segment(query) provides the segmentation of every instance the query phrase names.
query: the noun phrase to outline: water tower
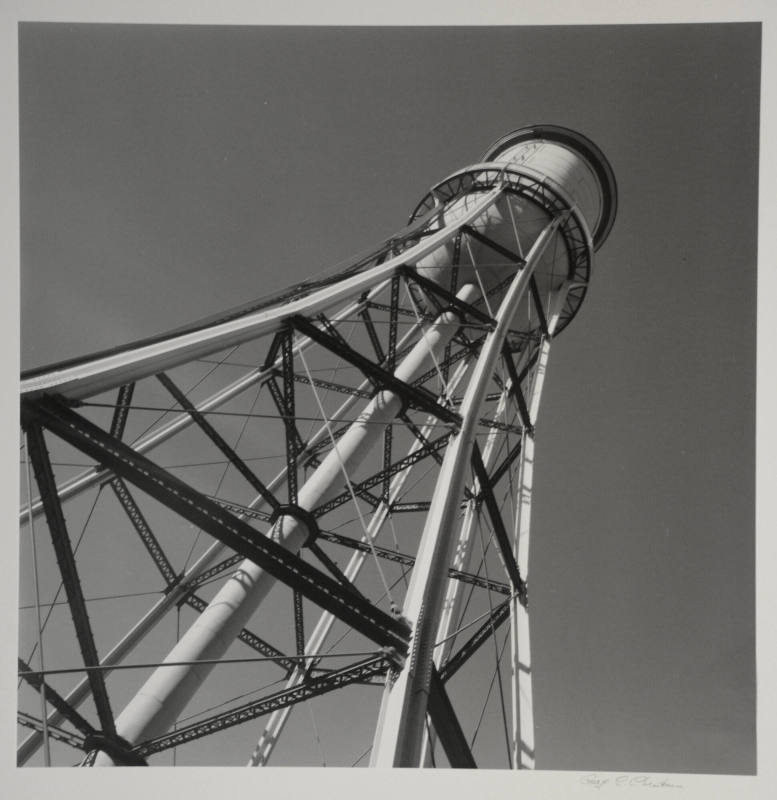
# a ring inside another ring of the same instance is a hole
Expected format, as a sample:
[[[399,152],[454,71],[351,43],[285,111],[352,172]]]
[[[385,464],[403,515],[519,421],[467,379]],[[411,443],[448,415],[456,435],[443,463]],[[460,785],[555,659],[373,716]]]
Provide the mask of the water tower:
[[[328,764],[492,766],[496,748],[508,768],[534,765],[527,579],[535,426],[551,342],[576,314],[588,289],[594,253],[610,233],[616,210],[616,182],[606,158],[588,138],[560,126],[523,127],[497,141],[478,163],[460,170],[433,187],[412,213],[407,227],[345,267],[176,331],[22,375],[22,422],[30,497],[20,512],[23,547],[33,555],[23,562],[22,584],[37,589],[22,615],[20,725],[33,729],[19,745],[18,763],[73,763],[112,765],[171,763],[217,763],[217,752],[241,746],[249,764],[320,762],[326,748]],[[316,715],[290,711],[316,697]],[[107,588],[117,606],[104,610]],[[301,754],[306,734],[312,756]]]

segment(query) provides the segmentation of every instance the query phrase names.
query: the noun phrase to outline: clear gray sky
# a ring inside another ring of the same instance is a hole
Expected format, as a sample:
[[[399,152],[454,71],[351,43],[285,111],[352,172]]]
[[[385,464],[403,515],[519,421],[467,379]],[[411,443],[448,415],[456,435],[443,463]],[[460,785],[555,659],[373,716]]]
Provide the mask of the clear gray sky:
[[[578,316],[555,344],[539,421],[531,575],[536,738],[538,768],[746,774],[755,772],[754,440],[757,177],[760,29],[756,24],[553,28],[219,28],[29,24],[20,28],[20,67],[22,367],[30,368],[158,332],[249,300],[326,268],[397,230],[430,185],[479,158],[495,138],[525,123],[545,122],[573,127],[593,139],[612,162],[619,185],[619,217],[596,262],[592,288]]]

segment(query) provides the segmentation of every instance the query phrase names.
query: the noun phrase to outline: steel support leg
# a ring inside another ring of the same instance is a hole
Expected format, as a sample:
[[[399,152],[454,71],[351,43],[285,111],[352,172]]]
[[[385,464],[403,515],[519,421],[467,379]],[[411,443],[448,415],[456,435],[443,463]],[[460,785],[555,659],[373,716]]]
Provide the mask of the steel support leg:
[[[403,613],[413,627],[413,637],[407,663],[395,680],[386,685],[371,761],[377,767],[419,767],[433,664],[432,658],[446,583],[447,571],[455,544],[455,518],[469,468],[471,454],[483,401],[510,325],[539,260],[552,239],[562,219],[559,215],[551,221],[537,238],[528,255],[525,266],[518,271],[499,308],[496,326],[487,338],[473,372],[461,406],[462,427],[450,442],[441,468],[416,559],[416,563],[406,597]]]
[[[186,662],[220,658],[275,583],[266,572],[248,560],[221,589],[208,607],[168,655],[165,661]],[[338,491],[343,467],[349,471],[357,468],[383,433],[379,423],[387,424],[401,411],[403,400],[397,393],[383,390],[376,395],[300,490],[297,504],[307,512],[321,504]],[[163,733],[171,726],[211,669],[209,665],[157,669],[117,719],[117,729],[126,740],[134,743]],[[442,313],[394,373],[399,380],[409,383],[427,367],[433,352],[438,358],[457,329],[458,316],[451,312]],[[311,533],[303,520],[286,515],[278,520],[270,534],[286,548],[296,553]],[[469,284],[460,291],[461,299],[471,303],[478,290]],[[113,763],[106,754],[100,754],[94,764],[106,766]]]
[[[550,350],[551,339],[572,284],[567,283],[560,288],[555,295],[547,322],[547,333],[542,340],[529,391],[527,412],[530,424],[526,426],[523,438],[518,479],[518,510],[516,523],[515,552],[519,570],[524,580],[528,579],[531,507],[535,448],[534,433]],[[511,667],[512,701],[511,761],[513,768],[534,769],[534,732],[530,637],[530,624],[528,608],[514,599],[511,603],[510,626],[512,663]]]
[[[226,546],[216,540],[201,557],[190,567],[177,585],[154,605],[102,659],[101,666],[118,665],[134,648],[187,593],[192,583],[215,562]],[[212,410],[256,383],[261,383],[272,374],[272,370],[263,368],[249,374],[224,390],[212,396],[196,408],[202,413]],[[182,413],[170,423],[147,435],[133,445],[134,452],[145,453],[193,422],[189,413]],[[22,743],[17,750],[17,764],[23,766],[40,747],[43,739],[41,731],[33,731]],[[84,677],[64,698],[76,708],[89,696],[89,679]],[[83,490],[89,480],[104,479],[113,474],[108,469],[96,467],[81,476],[86,483],[78,485],[78,491]],[[337,419],[346,414],[357,401],[357,396],[349,396],[332,415]],[[308,441],[308,452],[326,436],[326,427],[322,426]],[[273,492],[281,486],[286,476],[283,469],[267,487]],[[48,716],[48,722],[54,726],[63,721],[59,712],[55,711]],[[401,345],[408,341],[417,329],[414,324],[402,338]],[[311,343],[309,339],[303,339],[297,346],[296,352],[300,352]],[[260,495],[249,507],[261,508],[264,502]],[[60,501],[68,496],[60,486]],[[28,514],[33,507],[32,502],[28,507]]]
[[[449,637],[461,608],[463,594],[461,581],[449,579],[443,604],[436,640],[443,643],[435,649],[434,662],[438,669],[449,655],[454,640]],[[451,565],[454,569],[467,570],[470,561],[473,530],[477,517],[476,501],[473,499],[468,502],[461,522],[453,560]],[[482,457],[483,463],[490,468],[499,432],[493,428],[489,431]],[[421,764],[430,765],[437,735],[432,731],[432,735],[425,739],[422,748]],[[506,407],[506,394],[502,393],[493,418],[499,420]]]
[[[248,766],[263,766],[267,764],[291,711],[291,706],[283,709],[273,712],[248,762]],[[406,469],[396,475],[391,483],[387,500],[374,515],[361,541],[371,541],[376,538],[389,515],[389,510],[394,499],[400,495],[409,473]],[[336,619],[331,613],[325,612],[319,619],[313,632],[306,645],[306,653],[311,656],[319,653]],[[352,581],[356,579],[367,558],[367,552],[357,551],[351,558],[344,572],[345,576]],[[295,686],[303,681],[306,675],[304,668],[297,668],[288,679],[287,688]],[[449,382],[448,387],[451,392],[463,377],[468,367],[463,363]],[[413,444],[411,452],[417,451],[423,443],[417,440]]]

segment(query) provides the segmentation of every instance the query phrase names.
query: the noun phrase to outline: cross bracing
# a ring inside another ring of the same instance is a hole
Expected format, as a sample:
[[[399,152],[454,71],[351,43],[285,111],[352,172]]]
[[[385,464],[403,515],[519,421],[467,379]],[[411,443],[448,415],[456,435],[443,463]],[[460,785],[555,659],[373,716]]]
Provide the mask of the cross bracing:
[[[42,549],[42,529],[48,527],[51,552],[41,552],[44,590],[33,599],[45,622],[21,621],[24,663],[47,656],[28,688],[45,697],[48,726],[30,697],[20,701],[21,724],[36,730],[20,739],[19,762],[33,763],[42,738],[51,737],[60,764],[74,760],[69,746],[92,749],[86,763],[165,763],[163,753],[175,747],[177,763],[208,763],[210,737],[233,737],[251,764],[316,762],[300,748],[284,754],[284,735],[297,744],[301,735],[291,706],[352,692],[371,694],[369,702],[351,703],[357,722],[342,724],[362,749],[369,717],[376,764],[391,750],[392,704],[422,657],[430,705],[419,710],[422,723],[397,738],[418,737],[415,762],[489,767],[494,735],[506,752],[534,751],[504,697],[517,663],[506,644],[503,622],[526,614],[527,578],[520,540],[526,521],[537,404],[551,339],[574,316],[586,290],[592,252],[585,222],[565,195],[530,175],[481,164],[436,186],[403,231],[340,271],[173,332],[22,376],[24,451],[36,479],[21,515],[22,535]],[[236,678],[230,655],[250,647],[259,658]],[[82,661],[84,676],[69,685],[56,667]],[[95,599],[109,586],[122,618]],[[62,725],[83,719],[91,729],[55,736]],[[129,597],[155,591],[157,602],[144,609]],[[484,692],[462,691],[458,681],[466,673]],[[445,523],[438,522],[441,489],[446,490]],[[62,585],[70,620],[55,603]],[[385,763],[405,764],[399,749]],[[136,660],[143,670],[120,669]],[[460,453],[452,472],[450,451]]]

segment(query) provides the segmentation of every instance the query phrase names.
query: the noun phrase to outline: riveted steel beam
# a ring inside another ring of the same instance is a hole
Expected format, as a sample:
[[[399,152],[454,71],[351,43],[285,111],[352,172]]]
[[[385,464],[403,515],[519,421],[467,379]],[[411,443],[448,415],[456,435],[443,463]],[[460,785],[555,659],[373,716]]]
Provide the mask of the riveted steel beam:
[[[507,455],[497,467],[494,471],[489,479],[492,486],[496,486],[515,460],[520,456],[522,449],[522,441],[519,439],[516,443],[510,450]]]
[[[46,700],[69,722],[85,736],[96,732],[95,728],[69,703],[55,690],[45,682],[43,675],[31,669],[22,659],[18,658],[19,675],[31,686],[38,691],[43,688]]]
[[[436,668],[432,667],[428,705],[428,713],[441,744],[452,768],[477,768],[476,763],[465,737],[444,685]]]
[[[367,553],[374,553],[377,557],[407,566],[413,566],[415,562],[415,557],[410,555],[355,539],[327,531],[320,531],[319,537],[336,544]],[[508,584],[489,579],[453,568],[449,568],[448,576],[457,580],[503,594],[510,594],[511,590]]]
[[[81,450],[182,516],[259,566],[275,578],[300,591],[313,602],[328,610],[378,644],[406,649],[408,631],[406,624],[346,591],[335,581],[288,551],[183,482],[75,413],[61,402],[52,398],[43,398],[34,402],[23,402],[23,414],[30,421],[37,421],[75,447]]]
[[[448,305],[465,316],[469,316],[490,327],[495,326],[495,320],[490,316],[473,305],[463,301],[440,285],[419,274],[416,269],[405,265],[401,270],[403,275],[431,294],[443,299]]]
[[[449,680],[479,648],[510,616],[510,597],[492,609],[486,620],[466,642],[440,667],[439,674],[443,681]]]
[[[480,496],[483,500],[489,515],[499,551],[507,573],[515,589],[521,597],[525,599],[526,588],[517,565],[501,515],[481,454],[479,446],[476,441],[473,446],[471,459],[474,471],[479,484]]]
[[[368,308],[364,307],[359,313],[359,315],[363,321],[375,353],[377,363],[383,362],[386,356],[384,351]]]
[[[112,489],[148,552],[169,587],[178,581],[178,576],[167,557],[124,481],[115,476],[110,483]]]
[[[386,476],[390,477],[446,446],[451,434],[444,434],[423,447],[409,454],[396,462],[387,470],[383,470],[357,484],[353,485],[353,490],[356,495],[377,485],[381,484]],[[319,517],[351,499],[351,491],[345,491],[313,510],[313,515]]]
[[[122,385],[119,389],[114,414],[110,429],[111,434],[119,439],[123,438],[123,435],[130,408],[135,386],[134,382]]]
[[[70,609],[77,640],[86,666],[95,666],[100,664],[72,547],[65,520],[56,490],[56,485],[41,426],[36,420],[28,416],[22,406],[22,422],[27,431],[28,451],[38,485],[51,538]],[[89,675],[90,686],[102,728],[108,734],[115,732],[115,724],[102,673],[98,670],[90,670]]]
[[[531,421],[529,412],[521,387],[521,379],[517,372],[512,356],[506,344],[502,352],[502,359],[507,369],[508,374],[510,378],[510,391],[517,403],[522,422],[524,426],[528,431],[533,432],[533,425]]]
[[[357,588],[345,575],[339,567],[319,545],[315,541],[311,541],[306,545],[310,552],[314,554],[336,579],[336,580],[348,590],[358,595],[363,596]]]
[[[279,505],[278,501],[259,478],[248,467],[233,448],[229,445],[204,416],[165,373],[159,373],[157,378],[179,404],[192,418],[195,423],[202,431],[227,458],[234,467],[245,479],[264,499],[268,504],[275,508]]]
[[[536,277],[533,275],[530,282],[530,287],[535,309],[539,317],[541,330],[545,336],[549,335],[548,323],[546,315],[543,307],[542,302],[537,284]]]
[[[286,657],[282,652],[248,629],[242,628],[237,636],[238,640],[257,652],[272,659],[274,662],[288,673],[296,667],[296,663],[292,660]],[[189,594],[181,601],[201,613],[208,607],[206,601],[194,594]]]
[[[391,664],[391,657],[383,652],[344,668],[311,678],[289,689],[282,690],[266,697],[212,717],[206,720],[179,729],[172,733],[141,743],[134,748],[134,752],[143,756],[147,756],[257,718],[269,713],[320,695],[352,683],[362,682],[371,676],[385,673]]]
[[[310,378],[306,375],[294,372],[293,378],[296,382],[317,387],[327,390],[362,398],[363,399],[368,399],[372,396],[370,392],[357,387],[353,387],[331,381],[315,378]]]
[[[407,383],[376,364],[368,358],[317,327],[304,317],[298,315],[292,318],[291,323],[302,333],[360,369],[375,384],[376,388],[391,390],[401,397],[408,403],[435,416],[442,421],[457,425],[461,422],[459,415],[438,403],[431,393],[419,387]]]
[[[495,241],[470,225],[462,226],[462,232],[463,232],[485,245],[517,265],[522,265],[526,263],[525,259],[519,255]]]
[[[46,733],[50,738],[68,745],[76,749],[81,750],[85,750],[85,737],[71,733],[57,726],[48,723],[46,726]],[[34,731],[42,733],[44,726],[43,721],[29,714],[17,710],[17,723]]]

